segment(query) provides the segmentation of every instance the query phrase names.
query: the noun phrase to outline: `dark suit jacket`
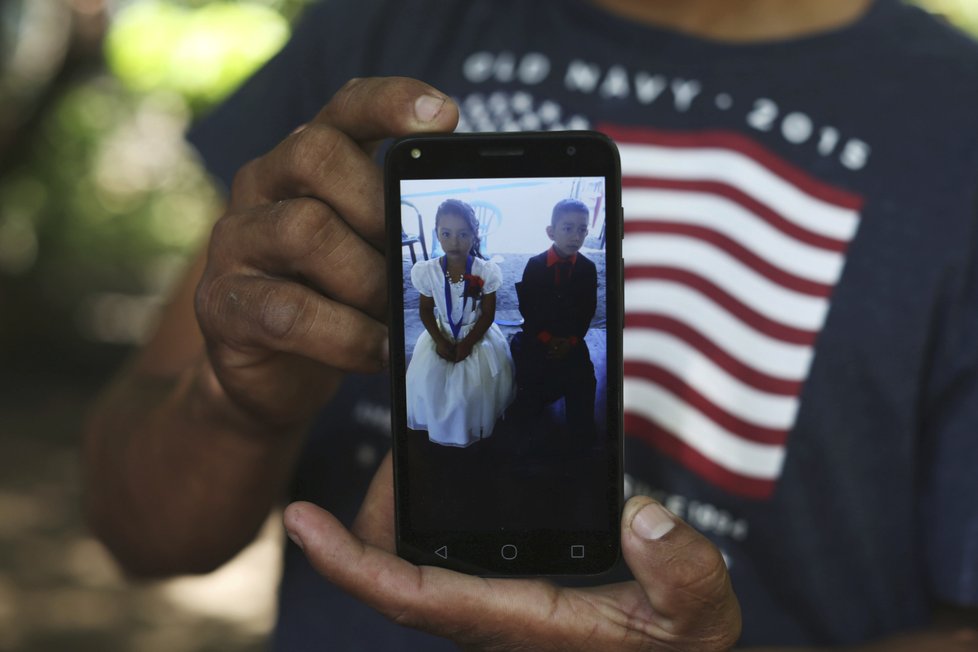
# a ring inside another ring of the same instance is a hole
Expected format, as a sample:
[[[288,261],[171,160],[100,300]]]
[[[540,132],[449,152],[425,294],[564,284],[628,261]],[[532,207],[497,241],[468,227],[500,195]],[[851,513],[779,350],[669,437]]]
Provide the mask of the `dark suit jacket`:
[[[546,251],[529,259],[523,273],[522,281],[516,285],[520,311],[524,318],[523,331],[524,337],[536,342],[540,331],[546,331],[555,337],[565,337],[576,336],[582,343],[596,310],[597,292],[597,274],[595,264],[579,252],[570,277],[558,287],[555,283],[555,268],[546,266],[547,256]]]

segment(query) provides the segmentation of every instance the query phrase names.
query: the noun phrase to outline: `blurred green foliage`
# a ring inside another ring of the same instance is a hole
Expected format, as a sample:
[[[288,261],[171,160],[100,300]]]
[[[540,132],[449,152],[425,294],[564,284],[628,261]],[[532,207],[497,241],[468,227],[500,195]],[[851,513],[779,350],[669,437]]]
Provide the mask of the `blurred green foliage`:
[[[978,1],[974,0],[913,0],[916,4],[920,5],[933,12],[944,16],[953,23],[974,35],[978,35]]]
[[[0,369],[9,379],[35,372],[83,377],[102,374],[116,364],[129,347],[145,338],[164,297],[207,232],[222,201],[182,138],[194,116],[225,97],[287,41],[291,22],[310,0],[226,1],[134,0],[119,6],[104,37],[104,54],[84,63],[30,127],[21,151],[9,153],[0,181]],[[37,84],[56,84],[56,79],[38,79]],[[21,31],[39,28],[20,24]]]
[[[281,47],[289,36],[289,26],[285,18],[269,7],[251,3],[214,3],[195,8],[180,6],[168,2],[152,1],[132,5],[118,16],[107,38],[106,49],[109,65],[118,78],[137,91],[173,90],[193,105],[208,105],[222,98]]]
[[[159,293],[165,291],[190,248],[199,242],[219,200],[180,139],[189,112],[180,96],[161,94],[134,95],[106,76],[70,89],[43,123],[26,159],[0,182],[0,231],[11,230],[18,237],[0,242],[0,298],[18,310],[3,313],[4,339],[11,347],[6,356],[11,365],[22,359],[50,370],[81,371],[90,365],[113,364],[116,356],[104,345],[137,342],[144,334]],[[129,309],[107,314],[103,299],[115,295],[133,297]]]

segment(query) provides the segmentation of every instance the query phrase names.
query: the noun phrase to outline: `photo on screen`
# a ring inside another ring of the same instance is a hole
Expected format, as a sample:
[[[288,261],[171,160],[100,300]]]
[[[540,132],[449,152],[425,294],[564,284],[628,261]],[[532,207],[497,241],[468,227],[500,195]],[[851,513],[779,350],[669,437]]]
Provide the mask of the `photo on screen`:
[[[417,498],[413,522],[423,529],[426,523],[445,523],[446,514],[473,528],[481,521],[509,523],[513,527],[565,527],[569,520],[580,527],[601,526],[606,510],[604,491],[607,448],[607,357],[605,223],[605,181],[603,177],[534,178],[405,180],[400,181],[407,434],[411,492]],[[567,514],[553,513],[555,502],[574,505]]]

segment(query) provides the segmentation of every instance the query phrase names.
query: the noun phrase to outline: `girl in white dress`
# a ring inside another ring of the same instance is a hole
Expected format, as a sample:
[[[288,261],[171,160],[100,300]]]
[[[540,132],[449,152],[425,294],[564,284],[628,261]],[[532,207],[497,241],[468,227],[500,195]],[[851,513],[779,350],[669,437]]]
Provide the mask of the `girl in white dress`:
[[[494,322],[497,289],[503,284],[499,266],[481,257],[477,222],[473,209],[464,201],[448,199],[439,206],[435,217],[436,234],[445,256],[416,263],[411,271],[411,282],[420,294],[420,318],[426,330],[419,336],[407,369],[406,386],[408,426],[413,429],[427,431],[430,441],[443,445],[463,447],[489,437],[497,420],[512,401],[514,392],[514,368],[505,336]]]

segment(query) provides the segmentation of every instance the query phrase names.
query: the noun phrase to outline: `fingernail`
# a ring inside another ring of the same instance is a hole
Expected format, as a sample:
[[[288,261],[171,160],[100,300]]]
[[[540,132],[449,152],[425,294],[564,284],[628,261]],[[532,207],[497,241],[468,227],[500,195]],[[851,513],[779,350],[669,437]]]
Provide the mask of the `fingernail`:
[[[657,503],[649,503],[638,512],[634,517],[631,524],[631,528],[640,538],[651,541],[660,539],[675,527],[676,523],[667,510]]]
[[[435,118],[441,110],[445,102],[445,98],[428,95],[422,95],[415,101],[415,113],[418,120],[422,122],[429,122]]]
[[[286,527],[286,533],[289,538],[300,550],[304,550],[304,546],[302,541],[298,534]]]

